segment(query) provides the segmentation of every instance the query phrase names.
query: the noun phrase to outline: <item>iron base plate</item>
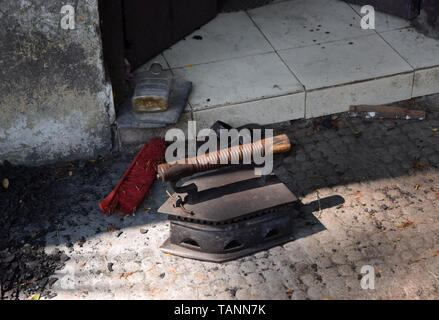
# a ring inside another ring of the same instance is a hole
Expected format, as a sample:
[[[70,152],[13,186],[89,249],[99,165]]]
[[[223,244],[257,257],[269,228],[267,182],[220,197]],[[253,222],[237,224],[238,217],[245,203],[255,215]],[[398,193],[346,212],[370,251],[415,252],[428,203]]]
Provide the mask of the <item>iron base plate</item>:
[[[160,248],[163,252],[177,256],[203,261],[210,262],[217,262],[217,263],[229,261],[261,251],[266,250],[270,248],[278,245],[282,245],[290,241],[294,240],[294,236],[288,236],[260,244],[260,245],[244,249],[239,251],[226,253],[209,253],[192,250],[172,243],[169,238],[164,242]]]

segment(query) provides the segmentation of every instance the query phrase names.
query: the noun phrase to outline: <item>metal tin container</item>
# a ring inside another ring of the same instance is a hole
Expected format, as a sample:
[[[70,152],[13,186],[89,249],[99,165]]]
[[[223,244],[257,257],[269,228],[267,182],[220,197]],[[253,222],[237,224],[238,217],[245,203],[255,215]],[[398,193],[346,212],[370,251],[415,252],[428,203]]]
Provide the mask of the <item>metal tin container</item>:
[[[172,77],[168,72],[164,71],[161,65],[155,62],[151,66],[149,70],[137,73],[136,77],[137,81],[132,102],[133,110],[138,113],[159,112],[167,111],[168,105],[168,100],[172,82]]]

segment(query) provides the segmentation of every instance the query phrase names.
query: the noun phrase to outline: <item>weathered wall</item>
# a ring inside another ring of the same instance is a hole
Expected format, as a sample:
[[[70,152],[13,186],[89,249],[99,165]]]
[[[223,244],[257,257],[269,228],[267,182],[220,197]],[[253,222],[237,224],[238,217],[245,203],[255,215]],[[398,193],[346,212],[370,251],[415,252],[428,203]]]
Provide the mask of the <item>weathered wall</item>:
[[[111,149],[111,124],[114,120],[114,110],[111,86],[105,78],[102,57],[102,48],[99,27],[99,18],[97,0],[0,0],[0,145],[0,160],[8,160],[12,162],[33,164],[85,157],[107,152]],[[76,8],[76,30],[65,30],[60,27],[61,16],[61,6],[69,4]]]

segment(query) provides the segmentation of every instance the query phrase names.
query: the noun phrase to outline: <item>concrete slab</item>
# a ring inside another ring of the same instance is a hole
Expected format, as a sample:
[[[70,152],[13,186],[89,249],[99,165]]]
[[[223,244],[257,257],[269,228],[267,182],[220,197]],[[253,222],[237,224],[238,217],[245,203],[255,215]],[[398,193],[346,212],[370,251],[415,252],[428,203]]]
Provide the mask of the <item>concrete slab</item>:
[[[403,29],[380,33],[381,35],[413,68],[418,69],[439,66],[439,40],[427,37],[418,32],[413,28]]]
[[[265,39],[245,12],[233,12],[235,13],[220,14],[213,20],[184,39],[180,41],[164,52],[164,55],[172,68],[211,62],[251,55],[269,52],[274,50]],[[193,36],[201,36],[203,39],[194,39]]]
[[[261,100],[237,104],[216,108],[212,108],[207,110],[195,111],[192,115],[200,128],[208,128],[219,119],[235,127],[251,123],[255,123],[263,125],[276,123],[303,118],[305,113],[305,93],[302,92],[278,97],[270,98]]]
[[[432,94],[439,92],[439,40],[427,37],[418,32],[413,27],[381,33],[381,36],[415,69],[415,75],[413,89],[413,97]]]
[[[275,53],[267,53],[248,57],[194,66],[185,68],[173,69],[176,76],[192,81],[194,86],[189,101],[194,111],[220,106],[235,104],[294,93],[303,91],[303,87]]]
[[[418,97],[433,94],[439,92],[439,67],[434,67],[436,68],[431,68],[419,70],[418,69],[415,73],[412,97]]]
[[[351,84],[307,92],[306,109],[306,118],[311,118],[331,114],[348,111],[350,105],[365,104],[377,105],[409,99],[411,98],[413,79],[413,72],[403,74]]]
[[[356,39],[336,41],[331,43],[279,51],[279,54],[298,78],[308,91],[309,90],[376,78],[410,71],[414,70],[377,34],[369,36],[361,37]]]
[[[360,26],[360,18],[356,12],[348,5],[342,1],[332,0],[297,0],[283,2],[255,9],[249,11],[249,15],[264,34],[276,50],[293,48],[345,39],[354,38],[363,35],[373,34],[372,30],[362,30]]]

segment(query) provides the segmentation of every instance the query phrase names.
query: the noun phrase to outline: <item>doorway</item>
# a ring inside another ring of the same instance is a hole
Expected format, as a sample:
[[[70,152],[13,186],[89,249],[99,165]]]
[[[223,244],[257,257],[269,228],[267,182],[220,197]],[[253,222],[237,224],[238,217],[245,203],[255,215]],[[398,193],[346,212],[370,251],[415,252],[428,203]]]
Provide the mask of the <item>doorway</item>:
[[[116,109],[130,91],[124,77],[126,73],[125,58],[129,61],[131,68],[135,69],[142,65],[179,40],[183,38],[215,17],[217,13],[217,0],[155,0],[151,1],[135,0],[99,0],[100,23],[102,35],[104,60],[113,88]]]

